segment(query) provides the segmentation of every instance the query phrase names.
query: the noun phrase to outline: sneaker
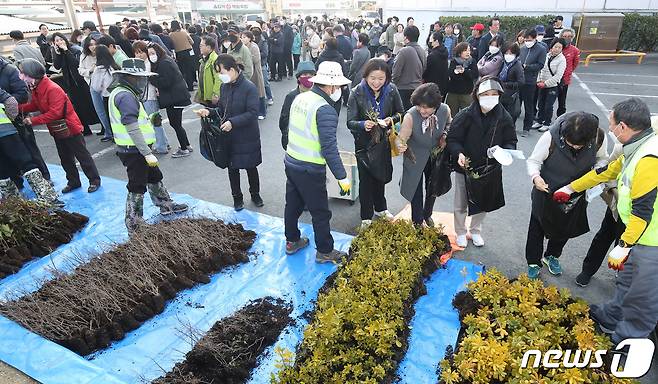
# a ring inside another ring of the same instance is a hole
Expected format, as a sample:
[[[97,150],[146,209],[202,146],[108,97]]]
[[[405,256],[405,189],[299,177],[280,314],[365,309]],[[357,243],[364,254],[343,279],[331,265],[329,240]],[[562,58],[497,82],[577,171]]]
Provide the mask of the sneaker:
[[[113,137],[104,137],[99,140],[102,142],[109,142],[113,140]]]
[[[255,207],[259,207],[259,208],[264,206],[264,203],[260,195],[258,194],[252,194],[251,197],[252,202],[257,206]]]
[[[366,219],[361,221],[361,226],[359,228],[360,231],[363,230],[367,229],[372,223],[372,220],[368,220]]]
[[[480,234],[472,234],[472,241],[474,246],[479,247],[483,247],[485,244],[484,240]]]
[[[158,155],[164,155],[168,154],[168,150],[160,150],[156,149],[151,151],[153,152],[151,153]]]
[[[526,137],[528,136],[528,132],[527,130],[523,130],[520,135],[522,137]]]
[[[160,207],[160,213],[165,216],[168,215],[181,213],[187,211],[189,208],[187,204],[180,204],[172,202],[170,205]]]
[[[604,333],[608,335],[611,335],[615,333],[615,330],[610,327],[603,325],[601,321],[595,316],[591,306],[590,307],[589,312],[589,316],[595,323],[596,328],[602,333]]]
[[[274,104],[274,100],[272,99],[268,99],[267,101],[267,105],[272,106]]]
[[[289,241],[286,242],[286,254],[289,255],[295,254],[295,253],[309,245],[309,239],[306,237],[302,237],[297,241],[293,242]]]
[[[532,264],[528,266],[528,276],[529,278],[534,280],[538,278],[542,267],[540,265]]]
[[[543,124],[539,122],[534,122],[536,123],[533,123],[532,127],[533,129],[537,129],[543,127]]]
[[[542,125],[538,130],[540,132],[544,132],[548,131],[550,127],[546,125]]]
[[[456,241],[457,246],[461,248],[466,248],[468,244],[468,241],[466,235],[459,235],[461,236],[457,236]]]
[[[394,217],[388,210],[384,210],[384,211],[374,213],[375,219],[383,219],[391,221],[395,218]]]
[[[195,152],[194,151],[192,146],[190,145],[188,145],[186,149],[191,153]]]
[[[583,272],[582,272],[576,277],[575,281],[576,285],[577,285],[584,288],[585,287],[590,283],[591,278],[592,277]]]
[[[244,209],[244,205],[243,198],[241,197],[238,198],[234,197],[234,209],[237,213],[238,212]]]
[[[64,194],[70,193],[71,192],[77,189],[81,188],[81,185],[74,186],[67,184],[66,187],[63,188],[61,192]]]
[[[561,266],[558,259],[553,256],[546,256],[542,258],[542,262],[547,265],[551,274],[558,276],[562,274]]]
[[[258,118],[258,120],[263,121],[261,120],[265,120],[265,116],[259,115]]]
[[[433,217],[429,217],[424,219],[424,222],[428,227],[433,228],[435,227],[435,224],[432,218]]]
[[[316,252],[316,263],[328,263],[330,262],[335,264],[339,264],[342,262],[343,258],[347,257],[347,253],[333,249],[331,252],[327,253]]]
[[[178,158],[187,157],[191,154],[189,149],[183,149],[179,148],[177,151],[172,154],[172,158]]]

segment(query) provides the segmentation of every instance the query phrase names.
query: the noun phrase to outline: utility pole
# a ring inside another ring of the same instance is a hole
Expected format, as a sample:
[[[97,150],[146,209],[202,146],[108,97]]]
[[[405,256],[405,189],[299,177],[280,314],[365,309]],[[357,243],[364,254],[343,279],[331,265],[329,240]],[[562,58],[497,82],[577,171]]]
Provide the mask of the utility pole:
[[[64,13],[67,20],[68,25],[70,26],[72,30],[75,29],[79,28],[79,25],[76,14],[75,15],[75,10],[73,6],[72,0],[64,0]]]
[[[104,29],[103,24],[101,18],[99,5],[97,0],[94,0],[94,7],[97,18],[98,23],[97,28],[98,28],[100,32],[104,32]]]

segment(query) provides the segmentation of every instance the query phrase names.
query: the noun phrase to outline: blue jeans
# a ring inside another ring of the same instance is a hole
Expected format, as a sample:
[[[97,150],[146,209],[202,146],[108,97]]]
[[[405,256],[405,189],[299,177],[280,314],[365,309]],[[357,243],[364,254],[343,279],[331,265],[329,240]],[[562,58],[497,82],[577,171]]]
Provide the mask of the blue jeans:
[[[156,142],[154,146],[154,150],[161,152],[166,152],[169,150],[167,148],[169,144],[164,128],[160,125],[161,126],[154,126],[155,134],[156,138]],[[149,115],[160,110],[157,100],[147,100],[143,102],[145,112]]]
[[[259,101],[260,101],[260,106],[259,115],[262,116],[266,116],[267,114],[267,110],[265,97],[261,97]]]
[[[266,63],[262,65],[262,69],[264,81],[264,85],[267,99],[272,101],[273,97],[269,81],[270,72],[269,74],[269,65],[265,62]]]
[[[97,92],[90,88],[90,92],[93,106],[98,116],[105,133],[105,137],[109,138],[113,137],[110,123],[108,114],[106,112],[103,99],[102,94]]]

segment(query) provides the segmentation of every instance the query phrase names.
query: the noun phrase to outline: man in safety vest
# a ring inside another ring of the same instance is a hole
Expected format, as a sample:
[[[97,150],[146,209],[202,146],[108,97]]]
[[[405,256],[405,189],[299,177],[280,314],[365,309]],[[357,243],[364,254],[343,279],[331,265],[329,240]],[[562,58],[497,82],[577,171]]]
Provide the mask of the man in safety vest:
[[[346,254],[334,249],[334,242],[330,230],[330,221],[332,214],[328,206],[328,196],[326,186],[326,169],[327,165],[338,181],[341,195],[349,194],[351,185],[339,155],[336,136],[338,115],[333,105],[341,100],[341,87],[352,82],[343,76],[342,69],[339,63],[326,61],[321,63],[316,76],[310,79],[314,84],[311,91],[300,94],[294,99],[290,111],[287,153],[284,162],[287,179],[285,212],[284,216],[286,241],[286,253],[290,255],[309,245],[309,238],[301,236],[298,226],[298,221],[306,205],[312,217],[316,247],[316,262],[340,262]]]
[[[618,197],[617,208],[621,219],[626,226],[618,245],[608,255],[608,266],[618,271],[614,298],[605,304],[591,306],[590,311],[591,316],[599,325],[603,331],[612,335],[612,342],[616,345],[627,338],[646,338],[656,326],[658,319],[658,136],[651,128],[651,117],[649,109],[645,103],[638,98],[632,98],[616,104],[610,114],[610,137],[623,144],[623,155],[605,167],[594,170],[554,193],[554,200],[563,202],[569,199],[570,195],[576,192],[582,192],[599,184],[617,179]]]
[[[114,79],[109,88],[111,92],[108,103],[110,121],[115,143],[118,148],[118,155],[127,170],[128,177],[125,222],[129,232],[134,231],[143,221],[143,203],[144,193],[148,190],[153,204],[159,208],[162,215],[184,212],[188,209],[187,205],[174,203],[162,182],[163,176],[158,166],[158,160],[152,152],[151,147],[155,142],[155,132],[151,121],[145,111],[141,101],[142,97],[148,86],[148,77],[157,74],[147,71],[143,60],[135,58],[123,61],[122,69],[114,72]]]

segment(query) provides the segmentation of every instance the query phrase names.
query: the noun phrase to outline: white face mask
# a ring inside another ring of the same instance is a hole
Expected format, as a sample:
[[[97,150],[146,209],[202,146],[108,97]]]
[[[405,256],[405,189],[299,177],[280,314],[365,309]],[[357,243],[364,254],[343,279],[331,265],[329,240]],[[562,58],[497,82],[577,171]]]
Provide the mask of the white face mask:
[[[517,57],[513,54],[506,54],[505,53],[504,58],[507,63],[510,63]]]
[[[231,80],[230,76],[227,74],[219,74],[219,78],[222,83],[229,83]]]
[[[156,63],[158,60],[158,56],[156,55],[149,55],[149,59],[152,63]]]
[[[230,48],[231,44],[230,41],[225,41],[223,44],[224,48],[226,48],[226,49]]]
[[[479,98],[479,102],[481,107],[483,111],[488,112],[492,110],[499,102],[499,96],[480,96]]]
[[[455,35],[459,35],[460,34],[460,30],[458,29],[454,29],[453,32]]]
[[[612,140],[614,145],[621,144],[621,143],[615,134],[611,131],[609,131],[608,134],[611,139]]]
[[[342,96],[342,92],[341,88],[337,88],[330,96],[330,97],[334,102],[338,102],[340,100]]]
[[[489,46],[489,52],[493,55],[497,54],[500,50],[500,48],[495,46]]]
[[[536,41],[532,40],[534,41],[527,41],[524,43],[527,48],[531,48],[535,45]]]

